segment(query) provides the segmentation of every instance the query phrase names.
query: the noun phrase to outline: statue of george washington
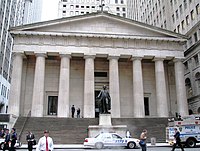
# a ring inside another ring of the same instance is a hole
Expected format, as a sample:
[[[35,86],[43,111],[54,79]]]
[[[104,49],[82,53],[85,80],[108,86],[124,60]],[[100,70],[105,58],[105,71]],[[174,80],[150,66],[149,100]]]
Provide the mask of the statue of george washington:
[[[99,105],[100,113],[103,114],[109,114],[111,113],[107,111],[111,109],[111,98],[107,89],[106,85],[104,85],[102,90],[100,92],[98,96],[97,95],[97,99],[101,100],[100,101]]]

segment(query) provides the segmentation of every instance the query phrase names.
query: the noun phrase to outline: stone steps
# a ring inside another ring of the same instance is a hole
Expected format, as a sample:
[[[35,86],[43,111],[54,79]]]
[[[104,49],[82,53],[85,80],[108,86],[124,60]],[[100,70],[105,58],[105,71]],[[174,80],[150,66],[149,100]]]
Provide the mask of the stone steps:
[[[35,135],[37,141],[42,136],[45,129],[47,129],[50,131],[50,135],[53,139],[55,144],[82,144],[84,140],[85,137],[87,137],[87,129],[89,125],[98,125],[99,123],[98,118],[68,118],[46,117],[29,117],[28,116],[27,121],[21,134],[21,140],[20,140],[23,144],[26,143],[26,137],[27,131],[32,131]],[[165,129],[167,125],[167,118],[113,118],[112,121],[112,125],[127,125],[127,126],[133,137],[139,138],[140,134],[143,129],[147,129],[148,131],[148,140],[150,143],[150,138],[152,137],[156,137],[158,143],[159,142],[165,142]],[[26,117],[19,117],[15,125],[15,127],[17,131],[19,134],[23,124],[26,119]]]

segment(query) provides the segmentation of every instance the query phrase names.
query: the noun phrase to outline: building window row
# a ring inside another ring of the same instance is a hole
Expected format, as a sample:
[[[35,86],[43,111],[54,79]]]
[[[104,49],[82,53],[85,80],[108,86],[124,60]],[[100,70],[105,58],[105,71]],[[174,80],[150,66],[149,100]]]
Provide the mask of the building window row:
[[[186,26],[189,26],[191,20],[191,22],[196,19],[194,18],[199,15],[200,15],[200,8],[199,4],[197,5],[196,6],[196,14],[194,10],[191,11],[189,16],[188,14],[185,19],[181,21],[181,22],[178,26],[177,24],[177,28],[173,31],[180,33],[180,29],[181,31],[180,26],[184,32],[185,28],[186,30]],[[176,10],[176,19],[175,18],[174,13],[172,16],[172,20],[174,23],[177,18],[178,20],[179,19],[178,14],[178,10]]]
[[[3,97],[8,99],[9,93],[9,89],[5,86],[2,84],[1,89],[1,96],[3,96]]]

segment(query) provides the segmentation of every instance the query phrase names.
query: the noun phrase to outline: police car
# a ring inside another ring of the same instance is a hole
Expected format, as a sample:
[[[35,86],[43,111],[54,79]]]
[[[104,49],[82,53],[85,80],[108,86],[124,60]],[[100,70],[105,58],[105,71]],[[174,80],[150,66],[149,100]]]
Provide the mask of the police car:
[[[133,138],[123,138],[116,133],[101,133],[96,136],[97,137],[91,138],[85,138],[84,145],[85,148],[89,147],[93,147],[99,149],[106,147],[126,147],[132,149],[139,147],[139,139]]]

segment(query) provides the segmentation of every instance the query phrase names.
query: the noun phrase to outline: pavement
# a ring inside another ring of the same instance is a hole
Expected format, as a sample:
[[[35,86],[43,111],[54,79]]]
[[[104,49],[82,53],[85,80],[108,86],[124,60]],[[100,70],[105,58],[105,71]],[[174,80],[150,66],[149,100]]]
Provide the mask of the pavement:
[[[57,149],[84,149],[84,145],[82,144],[54,144],[54,148]],[[150,144],[152,143],[147,143],[147,146],[150,147],[168,147],[171,145],[167,143],[157,143],[154,145]],[[27,148],[27,144],[23,144],[19,147],[17,148],[19,149],[26,149]],[[36,148],[36,145],[33,147]]]

